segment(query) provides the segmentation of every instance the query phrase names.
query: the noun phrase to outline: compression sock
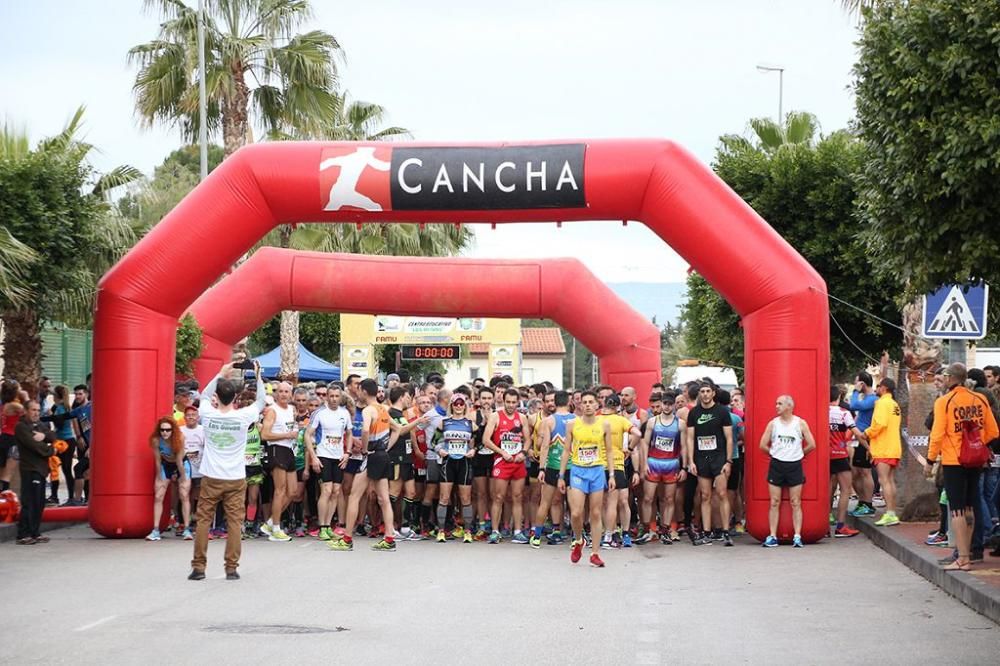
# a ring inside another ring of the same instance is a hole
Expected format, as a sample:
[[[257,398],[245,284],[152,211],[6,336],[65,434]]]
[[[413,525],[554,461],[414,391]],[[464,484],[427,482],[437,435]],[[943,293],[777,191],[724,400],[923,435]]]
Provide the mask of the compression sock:
[[[439,503],[437,509],[437,519],[439,528],[444,529],[447,524],[447,514],[449,513],[450,505]]]
[[[430,530],[431,526],[431,521],[432,509],[431,504],[421,503],[420,507],[421,525],[424,530]]]
[[[246,519],[251,522],[255,521],[257,510],[256,504],[252,504],[247,506],[246,511]]]
[[[463,505],[461,508],[462,520],[464,529],[471,532],[474,521],[474,513],[472,505]]]
[[[401,525],[403,527],[410,527],[412,523],[412,517],[413,513],[414,501],[408,498],[403,498],[403,507]]]
[[[50,481],[51,491],[51,498],[58,500],[58,491],[60,484],[59,480]]]
[[[453,506],[449,504],[447,507],[446,518],[444,523],[442,523],[446,529],[454,528],[454,510]],[[439,519],[440,522],[440,516]]]
[[[292,511],[294,524],[296,526],[302,525],[304,521],[304,510],[302,502],[298,502],[293,505]]]
[[[541,538],[543,529],[543,526],[539,525],[537,525],[533,527],[533,535],[537,538]]]

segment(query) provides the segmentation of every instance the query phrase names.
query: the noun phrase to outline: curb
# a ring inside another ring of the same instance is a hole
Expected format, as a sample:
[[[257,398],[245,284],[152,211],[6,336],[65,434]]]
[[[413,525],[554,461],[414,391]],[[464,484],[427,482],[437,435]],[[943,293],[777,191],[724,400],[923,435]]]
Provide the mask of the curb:
[[[0,526],[0,543],[15,542],[17,534],[17,523],[2,523]],[[48,522],[50,523],[42,523],[40,527],[42,533],[66,527],[70,527],[81,523]]]
[[[921,576],[934,584],[972,609],[1000,625],[1000,590],[984,583],[971,573],[944,571],[934,558],[918,550],[917,546],[905,537],[887,528],[876,527],[872,518],[849,517],[849,521],[874,544]]]

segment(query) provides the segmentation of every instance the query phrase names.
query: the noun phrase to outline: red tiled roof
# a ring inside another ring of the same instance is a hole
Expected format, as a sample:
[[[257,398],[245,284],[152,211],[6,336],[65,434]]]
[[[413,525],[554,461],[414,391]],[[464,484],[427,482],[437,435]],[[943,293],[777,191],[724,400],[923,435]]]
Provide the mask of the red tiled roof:
[[[522,355],[564,355],[566,351],[559,328],[522,328]],[[469,345],[469,354],[474,355],[487,355],[489,344],[475,343]]]

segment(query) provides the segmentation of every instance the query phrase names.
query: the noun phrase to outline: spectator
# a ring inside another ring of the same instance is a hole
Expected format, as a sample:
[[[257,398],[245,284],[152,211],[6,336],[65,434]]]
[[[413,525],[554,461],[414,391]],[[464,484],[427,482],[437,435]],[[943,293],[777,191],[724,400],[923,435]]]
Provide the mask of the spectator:
[[[984,397],[967,389],[964,384],[967,378],[966,366],[954,362],[946,370],[947,393],[935,401],[933,427],[930,437],[928,460],[933,461],[940,455],[943,468],[944,485],[950,509],[952,527],[957,545],[957,557],[942,561],[946,570],[970,571],[971,567],[972,530],[968,522],[968,509],[973,508],[978,498],[979,480],[981,469],[961,466],[960,459],[966,420],[973,422],[981,428],[984,441],[989,441],[997,437],[1000,431],[987,401]],[[932,471],[931,465],[925,462],[925,473],[930,475]]]
[[[991,465],[983,469],[979,479],[977,492],[978,500],[974,504],[974,526],[971,553],[972,562],[982,560],[986,542],[997,523],[997,512],[995,500],[991,503],[987,500],[996,492],[997,476],[1000,472],[1000,468]],[[973,384],[972,389],[987,400],[994,418],[1000,422],[1000,413],[998,413],[998,403],[992,391],[987,388],[988,380],[984,371],[978,368],[968,369],[968,382]],[[994,449],[1000,443],[995,439],[985,439],[984,443]]]
[[[50,540],[40,534],[41,517],[45,502],[45,480],[49,470],[48,458],[53,454],[52,444],[55,440],[55,433],[40,421],[41,413],[40,406],[37,400],[29,400],[24,414],[15,426],[15,437],[20,457],[19,469],[21,478],[21,515],[18,527],[16,544],[21,545],[33,545],[37,543],[46,543]]]
[[[8,490],[14,469],[17,465],[15,430],[17,425],[25,411],[20,396],[20,386],[16,380],[6,380],[0,387],[0,403],[2,403],[2,416],[0,416],[0,491]]]
[[[54,418],[57,438],[66,442],[67,446],[66,450],[58,454],[66,484],[68,498],[72,498],[74,485],[73,464],[77,441],[74,420],[66,417],[72,409],[72,395],[66,385],[57,385],[53,391],[55,403],[49,412],[55,417],[61,417],[65,418],[61,423]],[[52,486],[52,491],[49,503],[58,504],[58,481],[53,481]]]

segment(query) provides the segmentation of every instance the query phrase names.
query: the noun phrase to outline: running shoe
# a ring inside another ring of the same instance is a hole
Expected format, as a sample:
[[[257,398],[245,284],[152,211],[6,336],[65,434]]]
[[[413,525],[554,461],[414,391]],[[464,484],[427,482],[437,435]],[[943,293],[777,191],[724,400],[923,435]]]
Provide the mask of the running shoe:
[[[471,531],[466,531],[463,536],[463,543],[472,543],[473,541],[473,535]]]
[[[529,545],[533,548],[538,550],[541,546],[541,538],[533,535],[529,539]]]
[[[461,526],[457,526],[451,533],[452,538],[457,539],[464,539],[465,529]]]
[[[291,537],[279,528],[273,528],[268,538],[269,541],[276,542],[286,542],[291,541]]]
[[[622,547],[627,548],[631,548],[633,544],[631,535],[626,531],[622,536]]]
[[[794,548],[802,548],[805,546],[804,545],[802,541],[801,536],[797,535],[796,534],[793,538],[793,542],[792,544]]]
[[[327,544],[330,549],[336,551],[353,551],[353,540],[350,542],[344,540],[343,538],[330,540]]]
[[[334,536],[338,537],[342,537],[346,535],[346,532],[342,526],[338,525],[331,530]]]
[[[711,537],[707,534],[699,537],[693,540],[692,544],[696,546],[711,545],[713,541]]]
[[[184,532],[184,528],[179,524],[176,524],[174,528],[175,537],[182,537]]]
[[[735,545],[734,544],[730,535],[729,531],[723,531],[722,537],[723,545],[727,547],[731,547]]]
[[[723,531],[716,529],[711,532],[711,540],[720,542],[723,541]]]
[[[145,540],[150,541],[157,541],[161,540],[161,534],[159,529],[154,528],[145,538]]]
[[[401,538],[403,540],[408,540],[413,532],[413,530],[408,526],[402,526],[398,534],[398,538]]]
[[[333,538],[329,527],[321,527],[316,536],[319,540],[325,541],[329,541]]]
[[[194,537],[190,529],[191,528],[185,528],[182,533],[183,540],[187,541],[191,541]]]
[[[528,544],[529,540],[522,530],[517,530],[514,534],[511,540],[512,543],[517,544]]]
[[[604,568],[605,564],[598,554],[595,553],[591,555],[589,562],[593,566],[599,568]]]
[[[779,546],[779,543],[775,536],[771,536],[769,535],[762,544],[762,547],[769,548],[775,548]]]
[[[948,538],[947,534],[943,534],[935,531],[935,532],[928,536],[926,540],[925,539],[925,544],[935,546],[948,543]]]
[[[485,541],[489,538],[489,534],[483,529],[481,528],[477,530],[474,536],[474,540],[480,542]]]
[[[321,530],[321,528],[317,526],[307,530],[307,535],[314,538],[318,537],[319,533]]]
[[[409,535],[407,536],[405,540],[410,541],[420,541],[428,538],[423,534],[415,530],[411,530]]]
[[[45,502],[47,506],[57,506],[59,505],[59,501],[57,497],[51,497],[51,496],[46,499],[46,502]]]
[[[600,548],[603,550],[611,550],[615,548],[613,541],[609,538],[603,538],[600,543]]]
[[[265,522],[260,525],[259,529],[260,533],[266,536],[270,537],[272,533],[272,526]]]
[[[680,534],[677,530],[671,530],[670,535],[669,534],[671,542],[679,542],[681,537]]]
[[[437,531],[436,541],[439,543],[445,543],[447,540],[446,530],[442,529]]]
[[[866,505],[858,504],[855,509],[850,512],[850,515],[857,517],[862,517],[871,515],[875,513],[874,509]]]
[[[546,540],[549,545],[559,545],[563,543],[564,537],[560,531],[553,531],[551,534],[547,535]]]
[[[293,535],[297,538],[304,538],[307,534],[305,529],[301,524],[295,528]]]
[[[663,545],[672,545],[674,541],[669,534],[664,533],[659,536],[660,543]],[[679,535],[678,538],[679,541]]]
[[[900,522],[899,518],[892,512],[885,512],[875,523],[876,526],[891,526],[898,525]]]
[[[643,545],[660,538],[656,532],[646,531],[634,541],[638,545]]]
[[[501,538],[505,539],[509,539],[512,537],[512,533],[510,529],[506,527],[504,527],[500,530],[500,534]]]
[[[371,550],[377,551],[388,552],[396,552],[396,545],[395,541],[389,542],[382,538],[378,542],[371,546]]]
[[[834,531],[834,538],[847,538],[855,536],[860,533],[859,531],[851,528],[846,525],[842,525],[842,526]]]
[[[572,542],[572,546],[571,550],[570,559],[572,563],[577,563],[581,558],[584,544],[583,540],[576,539]]]
[[[741,535],[745,533],[745,527],[743,523],[744,522],[737,522],[734,530],[737,535]]]

